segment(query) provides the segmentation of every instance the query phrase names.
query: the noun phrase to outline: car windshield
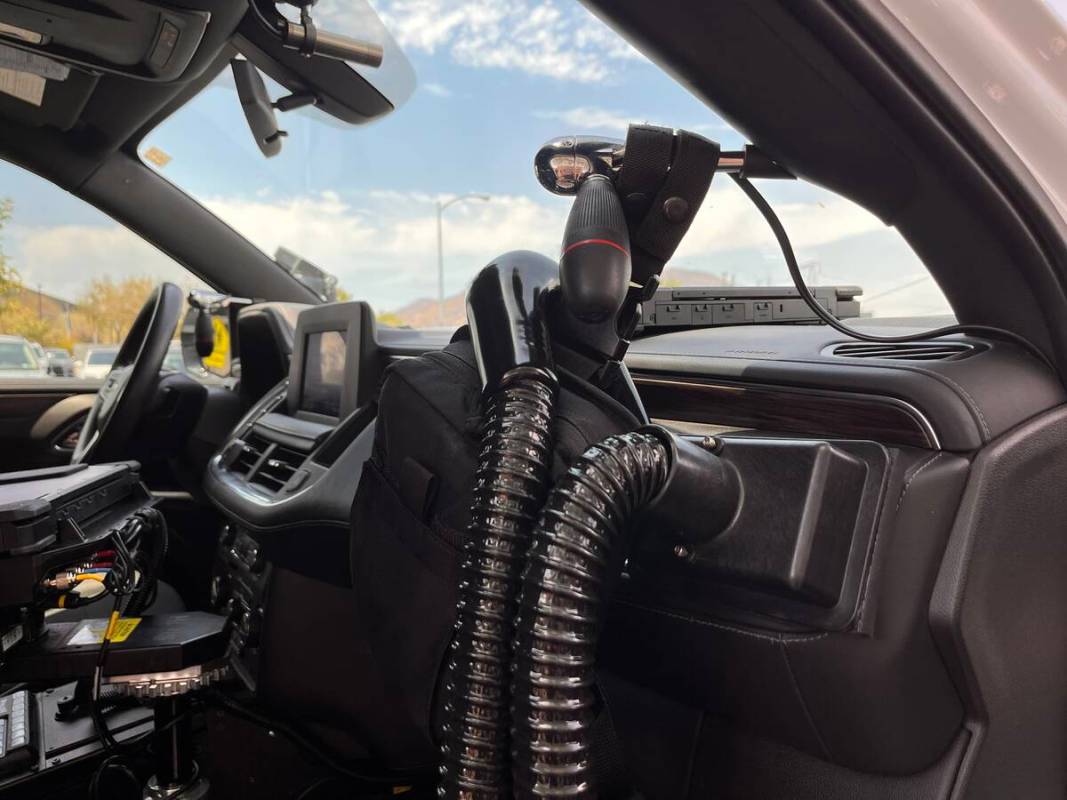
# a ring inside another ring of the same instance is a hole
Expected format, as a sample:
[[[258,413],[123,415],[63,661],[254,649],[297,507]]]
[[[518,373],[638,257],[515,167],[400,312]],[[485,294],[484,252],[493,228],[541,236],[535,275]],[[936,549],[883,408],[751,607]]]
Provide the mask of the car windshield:
[[[34,370],[38,368],[37,362],[28,344],[20,342],[0,342],[0,369],[19,369]]]
[[[460,324],[464,319],[464,290],[476,271],[501,252],[526,248],[557,256],[570,200],[545,193],[533,176],[533,155],[544,141],[566,134],[594,134],[624,139],[629,122],[647,122],[688,129],[736,149],[747,139],[580,5],[569,2],[427,0],[418,3],[381,0],[373,4],[413,63],[419,82],[410,100],[384,119],[360,127],[343,126],[312,107],[277,115],[287,135],[279,155],[265,160],[249,132],[229,69],[143,139],[138,148],[143,161],[195,198],[289,271],[303,276],[321,296],[351,297],[370,301],[381,323],[419,327]],[[931,316],[951,314],[949,305],[922,263],[896,230],[842,197],[804,181],[760,182],[788,228],[809,285],[859,285],[862,314],[877,316]],[[718,178],[663,277],[667,286],[790,286],[779,249],[763,220],[732,182]],[[361,34],[340,0],[321,0],[314,12],[341,33]],[[267,80],[273,100],[286,92]]]
[[[47,348],[46,351],[49,356],[58,359],[62,359],[69,358],[69,354],[64,350],[60,348]]]
[[[95,366],[107,366],[112,364],[117,354],[117,351],[90,351],[87,358],[87,364]]]

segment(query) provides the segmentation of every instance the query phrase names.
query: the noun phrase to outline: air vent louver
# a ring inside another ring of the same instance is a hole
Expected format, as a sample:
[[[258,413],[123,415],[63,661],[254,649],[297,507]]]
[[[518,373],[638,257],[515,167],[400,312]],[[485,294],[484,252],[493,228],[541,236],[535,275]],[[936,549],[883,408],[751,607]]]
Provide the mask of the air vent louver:
[[[931,341],[929,342],[873,343],[862,342],[841,344],[832,349],[835,356],[860,359],[879,359],[917,361],[941,361],[961,358],[973,352],[975,347],[967,343],[947,341]]]
[[[268,448],[269,444],[256,434],[251,434],[240,442],[240,450],[228,468],[233,472],[245,476],[249,475]]]
[[[251,481],[272,492],[277,492],[287,483],[308,455],[276,444],[252,478]]]

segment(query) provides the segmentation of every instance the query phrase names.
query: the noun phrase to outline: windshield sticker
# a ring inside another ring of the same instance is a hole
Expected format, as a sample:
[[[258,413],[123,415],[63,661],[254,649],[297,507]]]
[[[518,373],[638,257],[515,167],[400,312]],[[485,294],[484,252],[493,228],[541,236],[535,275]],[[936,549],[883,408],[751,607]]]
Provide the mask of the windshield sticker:
[[[144,158],[157,167],[162,168],[166,166],[172,159],[170,155],[157,147],[151,147],[144,151]]]

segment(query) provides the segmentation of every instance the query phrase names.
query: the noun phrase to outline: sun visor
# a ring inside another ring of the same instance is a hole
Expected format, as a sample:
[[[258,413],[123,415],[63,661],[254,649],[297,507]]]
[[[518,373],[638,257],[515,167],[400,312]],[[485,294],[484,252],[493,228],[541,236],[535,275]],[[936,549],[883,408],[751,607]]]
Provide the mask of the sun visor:
[[[210,19],[210,12],[182,9],[145,2],[130,3],[119,0],[98,0],[92,4],[51,2],[40,0],[0,0],[0,40],[10,47],[66,64],[78,65],[100,71],[153,81],[174,81],[182,76],[197,50]]]

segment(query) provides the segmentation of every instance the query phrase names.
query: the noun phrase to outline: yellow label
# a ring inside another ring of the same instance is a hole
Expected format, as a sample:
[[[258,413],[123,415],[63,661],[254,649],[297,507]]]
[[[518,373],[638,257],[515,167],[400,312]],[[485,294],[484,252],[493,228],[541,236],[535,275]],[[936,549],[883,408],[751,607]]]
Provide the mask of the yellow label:
[[[161,168],[166,166],[173,158],[164,151],[156,147],[149,147],[144,153],[145,159],[156,166]]]
[[[80,646],[101,644],[109,621],[105,619],[95,619],[84,622],[76,631],[69,641],[68,645]],[[113,643],[125,642],[133,632],[142,618],[122,618],[117,622],[112,639]]]
[[[201,360],[205,368],[221,371],[226,369],[227,361],[230,351],[230,335],[227,325],[218,317],[212,317],[214,344],[214,350],[207,356]]]

